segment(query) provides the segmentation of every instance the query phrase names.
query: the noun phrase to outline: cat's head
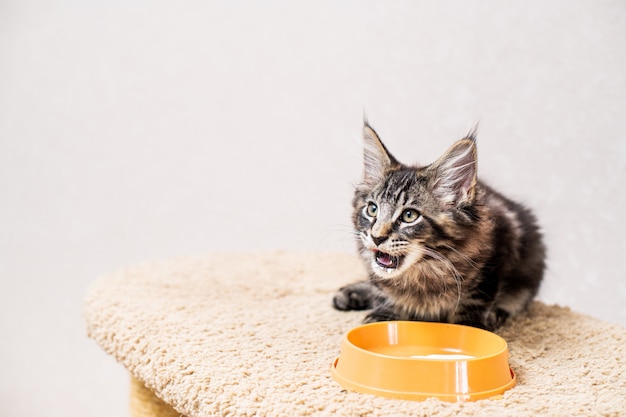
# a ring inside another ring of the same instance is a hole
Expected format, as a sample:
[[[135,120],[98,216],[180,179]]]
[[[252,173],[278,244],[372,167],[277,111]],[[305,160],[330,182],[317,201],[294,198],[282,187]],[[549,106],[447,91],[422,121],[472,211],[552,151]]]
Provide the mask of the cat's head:
[[[353,220],[362,257],[371,265],[372,272],[381,279],[393,278],[402,274],[426,259],[439,257],[443,248],[454,248],[456,242],[462,240],[476,220],[475,206],[477,177],[477,160],[476,145],[473,133],[453,144],[444,155],[430,165],[422,167],[404,165],[392,156],[373,129],[366,122],[363,129],[364,151],[364,172],[362,182],[357,186],[353,203],[354,207]]]

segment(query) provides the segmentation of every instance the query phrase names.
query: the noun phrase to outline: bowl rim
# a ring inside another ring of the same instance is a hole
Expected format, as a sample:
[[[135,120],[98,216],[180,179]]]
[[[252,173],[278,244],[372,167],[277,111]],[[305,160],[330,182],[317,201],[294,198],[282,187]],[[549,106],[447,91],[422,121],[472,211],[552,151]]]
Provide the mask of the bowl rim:
[[[396,321],[385,321],[363,324],[353,327],[344,334],[343,339],[350,347],[374,356],[385,358],[407,361],[426,361],[441,362],[452,361],[456,362],[461,361],[477,361],[491,358],[502,354],[508,351],[508,344],[505,339],[493,332],[472,326],[450,323],[417,321],[400,320]],[[357,331],[361,331],[369,327],[377,327],[385,325],[422,326],[445,327],[459,329],[483,334],[493,338],[502,346],[496,351],[483,355],[460,359],[446,359],[419,357],[411,357],[388,354],[373,351],[359,346],[353,343],[350,339],[350,334]]]

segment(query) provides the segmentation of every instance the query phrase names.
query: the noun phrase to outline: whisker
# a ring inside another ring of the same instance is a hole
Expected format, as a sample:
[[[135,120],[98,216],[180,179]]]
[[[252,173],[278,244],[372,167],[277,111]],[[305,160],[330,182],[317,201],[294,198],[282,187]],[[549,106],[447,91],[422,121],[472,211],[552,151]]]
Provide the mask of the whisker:
[[[478,270],[479,268],[478,264],[466,255],[456,249],[452,246],[447,244],[442,245],[450,250],[454,252],[458,255],[464,260],[471,266],[475,269]]]
[[[459,306],[461,300],[462,286],[461,282],[464,280],[462,276],[451,261],[442,254],[434,249],[428,248],[423,249],[425,255],[427,255],[436,260],[439,261],[450,270],[455,280],[457,287],[457,301],[453,313],[455,313]],[[444,279],[444,288],[446,288],[446,284]]]

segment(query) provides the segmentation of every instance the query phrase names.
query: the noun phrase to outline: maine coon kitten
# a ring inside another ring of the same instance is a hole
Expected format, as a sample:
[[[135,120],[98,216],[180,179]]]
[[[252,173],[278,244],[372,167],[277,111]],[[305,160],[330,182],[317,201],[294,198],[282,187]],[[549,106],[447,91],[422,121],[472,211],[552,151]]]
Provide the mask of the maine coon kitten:
[[[372,309],[363,322],[398,320],[436,321],[463,324],[494,330],[508,318],[525,310],[538,291],[545,266],[545,249],[534,215],[525,207],[506,198],[477,180],[477,152],[474,132],[451,146],[445,154],[428,166],[407,166],[397,161],[388,151],[375,132],[366,122],[363,129],[364,145],[364,176],[361,184],[356,187],[353,203],[353,223],[358,236],[357,242],[360,255],[368,269],[370,281],[356,282],[340,289],[333,299],[334,308],[341,310],[355,310]]]

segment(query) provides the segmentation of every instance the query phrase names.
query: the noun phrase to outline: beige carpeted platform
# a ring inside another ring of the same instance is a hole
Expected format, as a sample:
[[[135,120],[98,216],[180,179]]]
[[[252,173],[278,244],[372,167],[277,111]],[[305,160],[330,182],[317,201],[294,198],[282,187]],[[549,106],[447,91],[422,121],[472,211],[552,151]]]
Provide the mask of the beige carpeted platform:
[[[529,313],[511,322],[499,332],[509,343],[511,366],[518,375],[518,385],[500,398],[469,403],[447,403],[432,399],[421,402],[401,401],[345,391],[331,378],[330,367],[339,350],[340,339],[345,332],[360,323],[364,313],[342,313],[331,309],[331,296],[339,286],[365,277],[358,259],[346,254],[280,252],[259,254],[218,254],[143,264],[103,277],[94,283],[87,292],[84,308],[88,334],[108,353],[113,356],[160,398],[187,417],[268,415],[276,416],[319,415],[346,416],[446,416],[453,415],[500,416],[626,416],[626,329],[575,313],[566,308],[535,303]]]

